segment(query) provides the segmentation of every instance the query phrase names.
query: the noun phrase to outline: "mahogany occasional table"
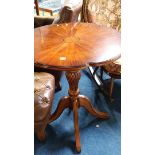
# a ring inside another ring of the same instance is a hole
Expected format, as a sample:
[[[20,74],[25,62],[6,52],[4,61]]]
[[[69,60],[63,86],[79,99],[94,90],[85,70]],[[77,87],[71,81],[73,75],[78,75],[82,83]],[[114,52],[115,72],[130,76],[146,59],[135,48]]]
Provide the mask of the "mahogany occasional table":
[[[98,111],[93,108],[90,101],[87,97],[83,95],[79,95],[80,92],[78,86],[81,74],[80,75],[80,70],[86,68],[90,66],[99,66],[106,62],[114,61],[120,57],[120,33],[110,28],[108,28],[91,23],[65,23],[67,24],[50,25],[34,29],[34,61],[35,65],[40,67],[66,71],[66,77],[69,84],[69,88],[68,92],[69,96],[62,97],[55,112],[50,117],[49,123],[57,119],[61,114],[65,108],[69,108],[73,110],[74,118],[75,138],[76,144],[76,148],[77,152],[81,151],[80,141],[80,137],[78,121],[78,108],[82,106],[88,110],[88,112],[97,117],[103,119],[109,118],[108,113]]]

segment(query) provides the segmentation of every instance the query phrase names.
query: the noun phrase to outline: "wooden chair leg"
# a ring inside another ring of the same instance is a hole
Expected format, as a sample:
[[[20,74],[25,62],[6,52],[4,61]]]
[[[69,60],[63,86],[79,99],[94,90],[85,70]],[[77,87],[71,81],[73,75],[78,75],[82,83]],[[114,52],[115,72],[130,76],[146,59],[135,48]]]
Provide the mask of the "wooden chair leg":
[[[36,13],[39,17],[39,9],[38,0],[36,0],[34,1],[36,8]]]
[[[100,77],[102,80],[103,76],[103,69],[104,68],[100,67]]]
[[[56,92],[61,90],[62,88],[60,81],[56,81],[56,89],[55,90]]]
[[[112,101],[112,95],[114,83],[114,78],[111,77],[110,81],[110,85],[109,94],[110,101]]]

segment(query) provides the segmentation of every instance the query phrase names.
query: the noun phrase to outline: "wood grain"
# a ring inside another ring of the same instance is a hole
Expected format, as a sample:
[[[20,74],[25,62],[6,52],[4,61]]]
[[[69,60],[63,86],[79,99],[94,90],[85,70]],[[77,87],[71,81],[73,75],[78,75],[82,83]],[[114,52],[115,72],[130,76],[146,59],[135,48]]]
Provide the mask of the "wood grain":
[[[104,26],[100,26],[92,23],[70,23],[68,24],[50,25],[34,29],[34,61],[36,65],[41,65],[45,68],[50,68],[63,70],[67,70],[72,68],[76,69],[77,68],[83,68],[95,64],[102,64],[106,61],[113,61],[119,57],[121,52],[120,49],[120,33],[110,28]]]

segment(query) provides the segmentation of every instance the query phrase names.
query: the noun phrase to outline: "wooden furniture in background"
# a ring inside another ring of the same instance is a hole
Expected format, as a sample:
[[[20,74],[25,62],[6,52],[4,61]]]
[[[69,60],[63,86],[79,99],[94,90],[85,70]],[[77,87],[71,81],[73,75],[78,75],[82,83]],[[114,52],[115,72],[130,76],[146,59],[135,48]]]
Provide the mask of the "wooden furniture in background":
[[[36,10],[36,14],[39,15],[40,15],[39,11],[44,11],[50,13],[51,17],[53,14],[53,13],[52,9],[40,7],[38,1],[39,0],[34,0],[35,7],[34,7]]]
[[[118,30],[116,31],[120,31],[121,29],[121,0],[83,0],[82,15],[82,19],[80,19],[84,22],[94,23],[100,25],[104,25],[107,27],[108,27]],[[118,61],[103,65],[103,66],[93,69],[94,68],[89,68],[92,75],[95,80],[96,83],[104,93],[105,94],[109,96],[110,101],[112,101],[112,93],[114,82],[113,82],[115,78],[121,78],[121,62],[119,58],[119,61]],[[110,87],[107,93],[103,87],[104,87],[102,75],[103,71],[111,76],[110,83]],[[99,77],[96,73],[99,68],[101,69],[101,74]]]
[[[36,14],[39,15],[39,9],[38,0],[34,0],[35,7],[34,7],[36,10]]]
[[[80,91],[78,85],[81,75],[79,70],[86,68],[91,65],[96,66],[100,66],[106,63],[115,61],[120,55],[120,33],[115,30],[94,24],[86,23],[68,23],[64,24],[50,25],[44,27],[36,28],[34,32],[35,41],[34,42],[34,59],[35,65],[43,68],[47,68],[66,71],[66,77],[69,84],[68,96],[63,97],[59,102],[58,106],[55,112],[51,115],[49,123],[57,119],[61,114],[65,108],[70,108],[73,110],[74,120],[75,135],[76,147],[77,152],[81,151],[80,141],[80,137],[78,121],[78,108],[83,107],[87,109],[89,113],[99,118],[105,119],[109,118],[108,113],[104,112],[100,112],[96,110],[92,107],[91,102],[86,96],[80,95]]]
[[[121,79],[121,58],[119,58],[119,59],[111,63],[103,65],[100,70],[100,77],[103,78],[103,72],[107,73],[111,78],[110,79],[110,83],[108,93],[108,95],[111,103],[113,100],[112,95],[114,84],[114,79]]]

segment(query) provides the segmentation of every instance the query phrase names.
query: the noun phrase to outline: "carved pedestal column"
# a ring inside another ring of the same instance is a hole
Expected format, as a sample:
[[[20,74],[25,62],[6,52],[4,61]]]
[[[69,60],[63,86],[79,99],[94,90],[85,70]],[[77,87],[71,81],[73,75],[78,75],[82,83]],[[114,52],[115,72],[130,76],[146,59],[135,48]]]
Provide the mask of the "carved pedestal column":
[[[78,153],[81,152],[80,137],[79,129],[78,118],[78,108],[82,106],[83,107],[90,113],[94,116],[103,119],[108,119],[109,117],[108,113],[102,112],[100,112],[93,108],[90,101],[87,97],[83,95],[79,95],[80,91],[79,90],[78,85],[81,75],[80,71],[75,70],[77,71],[70,71],[66,72],[66,77],[69,84],[69,88],[68,92],[69,96],[62,97],[58,104],[58,106],[55,112],[50,116],[49,123],[55,120],[60,116],[64,109],[69,108],[73,110],[74,121],[75,137],[76,145],[76,149]]]
[[[78,122],[78,110],[79,104],[78,97],[80,90],[79,92],[78,84],[81,76],[80,71],[70,71],[66,73],[66,77],[68,81],[69,85],[69,88],[68,93],[70,97],[72,105],[73,112],[74,118],[74,124],[75,134],[76,148],[77,152],[81,152],[80,139],[79,127]]]

